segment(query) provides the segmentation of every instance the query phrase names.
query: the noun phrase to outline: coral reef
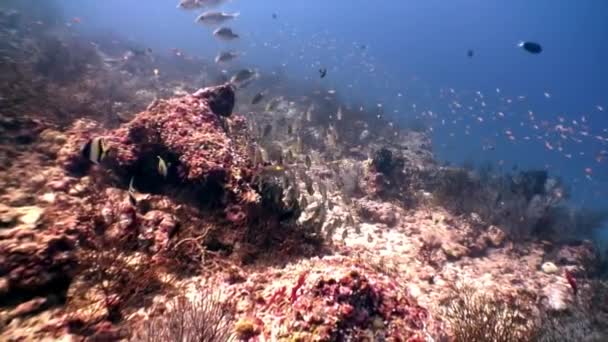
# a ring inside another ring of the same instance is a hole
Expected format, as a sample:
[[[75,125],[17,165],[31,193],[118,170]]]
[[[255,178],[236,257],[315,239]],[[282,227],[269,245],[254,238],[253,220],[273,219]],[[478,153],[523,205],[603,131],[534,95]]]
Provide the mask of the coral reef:
[[[470,170],[436,165],[427,132],[407,130],[316,89],[300,92],[280,83],[278,75],[258,80],[265,87],[266,105],[247,105],[258,88],[234,89],[203,61],[181,56],[162,57],[116,37],[97,37],[92,45],[70,34],[65,23],[30,24],[29,13],[2,11],[0,15],[0,48],[7,58],[0,68],[0,161],[0,340],[58,340],[70,336],[85,340],[171,340],[183,332],[205,331],[221,339],[288,341],[344,341],[357,340],[436,341],[453,338],[510,340],[529,331],[522,323],[551,322],[542,337],[550,341],[559,325],[575,335],[601,336],[606,330],[606,287],[590,280],[601,272],[597,252],[590,242],[578,239],[581,233],[592,231],[606,215],[568,208],[565,185],[544,171],[522,171],[504,175],[489,169]],[[83,156],[82,147],[93,138],[101,138],[108,152],[98,165]],[[473,288],[455,291],[454,285],[464,282]]]
[[[242,317],[237,325],[257,336],[280,341],[298,340],[339,341],[373,339],[404,340],[413,341],[424,340],[430,336],[440,336],[439,323],[432,319],[426,309],[418,305],[415,300],[400,283],[367,267],[361,267],[343,259],[327,258],[302,265],[291,266],[281,272],[266,272],[252,275],[245,282],[229,285],[226,296],[236,302],[237,315]]]

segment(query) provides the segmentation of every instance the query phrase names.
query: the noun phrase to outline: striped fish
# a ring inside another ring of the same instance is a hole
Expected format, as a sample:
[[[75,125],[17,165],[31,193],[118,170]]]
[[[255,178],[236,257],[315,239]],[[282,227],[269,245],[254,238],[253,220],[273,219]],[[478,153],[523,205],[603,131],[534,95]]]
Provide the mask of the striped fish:
[[[107,150],[104,144],[103,138],[99,137],[96,137],[89,140],[83,147],[82,152],[83,157],[87,159],[96,164],[100,164],[105,157],[107,152]]]

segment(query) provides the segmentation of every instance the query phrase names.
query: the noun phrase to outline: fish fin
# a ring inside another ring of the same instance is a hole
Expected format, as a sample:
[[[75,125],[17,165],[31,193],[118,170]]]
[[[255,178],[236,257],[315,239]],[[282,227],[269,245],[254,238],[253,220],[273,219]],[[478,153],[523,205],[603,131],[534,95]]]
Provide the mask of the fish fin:
[[[83,157],[88,160],[90,160],[90,152],[92,144],[92,139],[89,139],[82,148],[81,152],[82,156]]]
[[[135,193],[137,191],[134,186],[134,176],[132,176],[129,183],[129,188],[128,188],[129,193]]]
[[[105,144],[103,139],[101,139],[100,142],[100,153],[99,160],[100,162],[104,160],[107,154],[108,150],[107,146]]]
[[[137,200],[134,195],[130,192],[128,193],[128,197],[130,204],[134,207],[138,206],[137,205]]]

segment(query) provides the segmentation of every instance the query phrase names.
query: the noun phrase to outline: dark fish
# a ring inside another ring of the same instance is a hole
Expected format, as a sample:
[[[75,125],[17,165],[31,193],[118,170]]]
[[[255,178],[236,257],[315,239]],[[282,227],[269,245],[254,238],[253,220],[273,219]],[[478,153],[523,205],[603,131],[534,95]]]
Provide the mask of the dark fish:
[[[305,157],[305,164],[308,170],[309,169],[310,169],[312,165],[312,163],[311,159],[307,154]]]
[[[324,78],[325,77],[327,73],[327,69],[326,68],[323,68],[319,69],[320,78]]]
[[[528,42],[530,41],[523,42],[523,41],[518,44],[519,45],[517,46],[521,48],[532,54],[540,54],[543,50],[541,45],[535,42]]]
[[[308,202],[307,199],[305,195],[303,195],[302,194],[301,199],[299,204],[301,208],[306,208],[308,206]]]
[[[235,74],[231,77],[230,82],[238,84],[245,83],[252,80],[252,79],[256,77],[257,73],[254,70],[250,69],[242,69]]]
[[[314,191],[313,182],[311,178],[309,177],[305,177],[304,180],[306,188],[307,191],[310,196],[314,195]]]
[[[275,13],[272,13],[272,17],[273,19],[277,19],[278,17],[279,16]]]
[[[287,160],[288,163],[292,163],[295,158],[294,159],[294,155],[291,149],[289,149],[286,154]]]
[[[103,138],[96,137],[89,140],[84,146],[82,150],[82,156],[87,159],[96,164],[98,164],[106,157],[107,150],[104,144]]]
[[[467,55],[470,59],[471,58],[474,56],[474,51],[470,49],[470,50],[467,51]]]
[[[238,53],[230,51],[225,51],[227,52],[220,52],[215,58],[215,63],[223,63],[228,62],[238,57],[239,55]]]
[[[213,32],[213,35],[222,40],[226,40],[227,41],[239,38],[238,34],[234,33],[232,29],[227,27],[220,27]]]
[[[258,92],[253,98],[251,102],[252,105],[258,104],[264,97],[264,93],[262,92]]]
[[[271,134],[272,130],[272,126],[271,124],[267,124],[264,128],[263,132],[263,136],[264,138],[269,136]]]
[[[292,135],[293,133],[293,128],[291,124],[288,124],[287,127],[287,131],[288,135]]]

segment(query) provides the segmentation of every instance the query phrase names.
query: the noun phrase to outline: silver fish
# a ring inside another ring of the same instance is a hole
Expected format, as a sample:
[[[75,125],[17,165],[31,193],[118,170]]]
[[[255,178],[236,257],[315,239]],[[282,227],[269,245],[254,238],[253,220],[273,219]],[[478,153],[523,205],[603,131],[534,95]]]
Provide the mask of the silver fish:
[[[252,99],[251,104],[254,105],[259,103],[264,97],[264,92],[258,92]]]
[[[129,184],[128,193],[129,202],[130,202],[132,206],[136,207],[137,206],[138,198],[138,193],[134,186],[134,177],[131,177]]]
[[[166,163],[162,157],[158,156],[157,155],[158,161],[157,170],[160,175],[164,177],[162,178],[167,178],[168,173],[170,165],[171,164]]]
[[[237,12],[233,13],[220,12],[214,11],[208,11],[199,15],[195,20],[195,22],[210,25],[218,25],[230,20],[237,18],[241,14]]]
[[[239,35],[233,32],[231,28],[227,27],[220,27],[213,32],[213,35],[222,40],[227,40],[225,41],[233,40],[239,38]]]
[[[370,134],[371,133],[367,130],[363,130],[360,135],[359,138],[359,140],[364,140],[368,138]]]
[[[192,9],[200,8],[201,6],[197,0],[182,0],[178,3],[177,8],[189,10]]]
[[[240,84],[245,83],[253,79],[257,75],[255,71],[250,69],[243,69],[239,71],[236,74],[231,77],[230,82]]]
[[[180,0],[180,1],[177,6],[177,8],[185,9],[188,10],[200,8],[209,8],[216,7],[228,1],[226,0]]]
[[[215,63],[223,63],[228,62],[237,58],[239,55],[238,53],[230,51],[226,51],[224,52],[220,52],[215,58]]]
[[[305,114],[306,121],[310,122],[311,120],[312,122],[312,115],[315,108],[313,103],[308,108]]]

